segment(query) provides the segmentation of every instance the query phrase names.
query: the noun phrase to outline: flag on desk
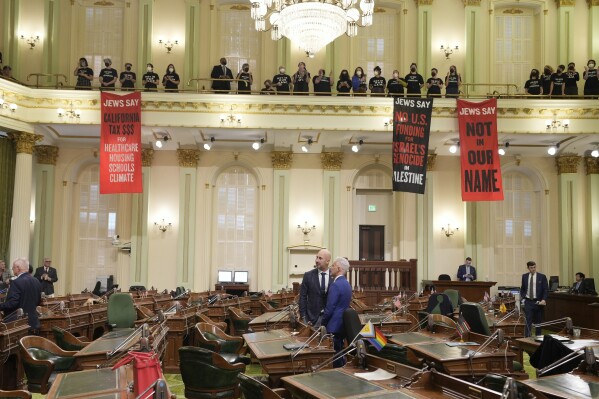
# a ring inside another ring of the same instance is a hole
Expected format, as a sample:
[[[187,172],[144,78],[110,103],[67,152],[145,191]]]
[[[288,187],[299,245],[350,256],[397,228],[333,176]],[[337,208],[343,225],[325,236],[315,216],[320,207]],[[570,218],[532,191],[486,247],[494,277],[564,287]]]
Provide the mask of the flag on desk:
[[[402,304],[401,303],[401,295],[399,295],[394,298],[394,304],[397,309],[401,308]]]
[[[507,307],[506,309],[505,303],[502,302],[500,305],[499,310],[501,313],[506,313],[507,311]]]
[[[376,327],[371,323],[373,322],[368,322],[362,329],[359,334],[365,339],[379,351],[387,344],[387,340],[383,333]]]
[[[471,330],[469,325],[463,316],[460,312],[459,317],[457,323],[456,328],[461,339],[466,333],[467,333]]]
[[[485,292],[484,295],[484,300],[485,302],[489,302],[490,300],[490,296],[488,292]]]

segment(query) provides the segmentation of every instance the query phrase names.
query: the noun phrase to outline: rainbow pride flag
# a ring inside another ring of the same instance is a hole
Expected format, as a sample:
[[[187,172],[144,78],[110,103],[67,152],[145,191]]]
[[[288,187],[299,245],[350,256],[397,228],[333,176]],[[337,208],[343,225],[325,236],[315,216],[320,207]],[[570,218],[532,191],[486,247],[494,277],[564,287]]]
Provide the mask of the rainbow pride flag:
[[[387,340],[383,333],[376,327],[371,323],[373,322],[368,322],[363,328],[360,332],[360,335],[365,339],[379,351],[387,344]]]

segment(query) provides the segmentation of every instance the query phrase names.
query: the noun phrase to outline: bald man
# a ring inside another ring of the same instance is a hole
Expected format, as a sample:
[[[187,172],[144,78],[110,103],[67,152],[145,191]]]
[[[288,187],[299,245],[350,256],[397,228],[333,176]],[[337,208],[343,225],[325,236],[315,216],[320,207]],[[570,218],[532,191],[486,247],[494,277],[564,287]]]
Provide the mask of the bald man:
[[[27,259],[19,258],[13,262],[12,271],[16,277],[11,283],[5,303],[0,304],[0,311],[3,311],[6,317],[12,314],[13,317],[9,317],[4,321],[10,321],[13,319],[15,311],[20,308],[28,315],[29,334],[35,334],[39,331],[40,325],[39,319],[37,315],[36,307],[40,304],[42,288],[40,282],[29,273],[29,263]]]
[[[309,271],[304,274],[300,290],[299,309],[302,320],[306,323],[310,323],[314,326],[320,326],[323,312],[326,304],[326,298],[330,280],[329,265],[331,257],[331,253],[327,249],[323,249],[318,252],[315,261],[315,268]]]

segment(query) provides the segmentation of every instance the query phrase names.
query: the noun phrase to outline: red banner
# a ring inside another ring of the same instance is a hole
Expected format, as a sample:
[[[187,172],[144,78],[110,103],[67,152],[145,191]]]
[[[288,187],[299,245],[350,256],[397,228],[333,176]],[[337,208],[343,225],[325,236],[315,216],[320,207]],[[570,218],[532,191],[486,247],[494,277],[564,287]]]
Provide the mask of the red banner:
[[[142,193],[141,130],[141,93],[137,92],[123,95],[101,92],[101,119],[100,166],[100,194],[126,193]]]
[[[457,99],[457,105],[460,135],[462,201],[500,201],[504,199],[502,185],[501,168],[498,150],[497,127],[497,102],[495,98],[475,103]]]

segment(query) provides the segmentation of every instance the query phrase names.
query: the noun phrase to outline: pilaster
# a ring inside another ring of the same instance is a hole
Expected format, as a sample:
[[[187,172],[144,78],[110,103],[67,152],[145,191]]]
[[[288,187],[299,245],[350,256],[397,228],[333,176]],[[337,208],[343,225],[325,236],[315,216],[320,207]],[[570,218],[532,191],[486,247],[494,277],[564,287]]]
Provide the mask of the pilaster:
[[[589,273],[592,276],[599,276],[599,158],[585,157],[584,160],[586,170],[587,188],[587,218],[588,222],[587,226],[588,246],[590,252],[588,257],[590,266]]]
[[[431,56],[432,57],[431,47],[432,37],[432,24],[433,4],[433,0],[415,0],[417,5],[417,37],[418,59],[417,57],[418,71],[425,76],[430,69],[432,64]]]
[[[589,8],[588,13],[589,17],[588,22],[588,54],[599,54],[599,0],[587,0],[587,4]]]
[[[462,81],[470,83],[476,83],[482,81],[482,76],[478,76],[481,69],[477,70],[476,66],[480,64],[480,60],[486,56],[485,52],[488,47],[486,42],[484,25],[486,24],[484,11],[481,6],[481,0],[463,0],[465,17],[465,49],[464,72],[462,76]],[[472,89],[469,93],[476,92],[476,89]]]
[[[200,19],[201,9],[200,0],[185,0],[186,15],[185,32],[185,44],[184,67],[184,72],[183,81],[186,82],[193,78],[196,78],[200,76],[200,44],[202,36],[200,31],[201,27]]]
[[[290,170],[293,158],[293,153],[285,151],[273,151],[271,155],[273,170],[273,238],[272,257],[273,261],[272,272],[272,285],[275,289],[287,287],[289,276],[288,254],[289,236],[289,202],[290,180]]]
[[[43,258],[47,256],[52,257],[53,232],[54,222],[53,224],[55,188],[55,167],[59,152],[59,148],[55,146],[43,145],[36,145],[33,149],[37,162],[35,169],[35,185],[36,189],[35,198],[35,214],[33,220],[33,248],[30,263],[36,265],[42,264]]]
[[[576,25],[575,16],[575,0],[556,0],[558,15],[557,31],[558,45],[558,64],[566,64],[574,58],[574,44],[575,34],[574,29]]]
[[[576,236],[580,226],[578,221],[579,209],[578,205],[579,201],[579,195],[578,178],[577,174],[580,161],[580,157],[576,155],[566,154],[556,157],[556,165],[558,173],[558,205],[559,213],[558,217],[559,251],[560,278],[564,281],[573,281],[575,271],[574,266],[580,264],[580,252],[576,240]]]
[[[340,223],[340,172],[343,160],[343,152],[325,152],[321,154],[322,166],[324,170],[323,177],[324,209],[323,242],[323,246],[329,249],[332,254],[337,254],[339,249],[340,241],[340,231],[338,227]]]
[[[141,77],[145,72],[147,63],[152,63],[152,32],[153,10],[154,0],[139,0],[139,9],[138,42],[137,65],[134,66],[137,68],[137,75],[139,78],[139,83],[141,83]]]
[[[177,149],[180,170],[179,175],[180,185],[178,246],[177,275],[177,285],[193,289],[194,277],[195,255],[196,200],[197,194],[196,190],[197,172],[197,166],[199,159],[200,151],[196,149]]]
[[[416,213],[417,257],[418,261],[417,266],[417,281],[419,282],[425,279],[430,279],[433,277],[428,273],[434,264],[434,252],[435,254],[433,235],[434,230],[433,221],[433,212],[434,208],[433,205],[435,172],[436,154],[428,154],[427,165],[426,186],[424,195],[416,195]]]

